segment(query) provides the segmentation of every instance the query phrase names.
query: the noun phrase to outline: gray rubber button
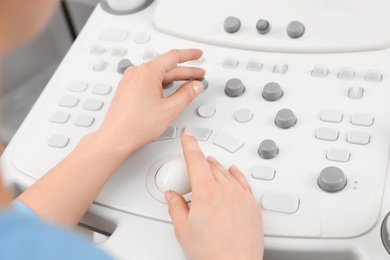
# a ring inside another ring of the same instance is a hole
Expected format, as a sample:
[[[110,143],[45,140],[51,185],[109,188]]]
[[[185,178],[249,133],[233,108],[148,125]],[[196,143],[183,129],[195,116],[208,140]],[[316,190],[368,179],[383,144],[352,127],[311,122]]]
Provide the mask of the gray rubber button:
[[[245,91],[245,87],[240,79],[235,78],[231,78],[233,79],[228,80],[225,87],[225,93],[230,97],[237,97],[242,95]]]
[[[342,170],[336,167],[331,166],[326,168],[321,171],[320,175],[317,180],[319,187],[328,192],[335,192],[341,190],[346,186],[347,180]]]
[[[275,124],[280,128],[286,129],[291,127],[296,124],[297,120],[297,119],[293,112],[289,109],[282,109],[278,111],[275,120]]]
[[[389,212],[384,219],[384,220],[381,227],[381,236],[383,244],[385,247],[388,253],[390,254],[390,212]]]
[[[263,98],[267,101],[273,101],[277,100],[282,97],[283,93],[283,91],[278,83],[274,82],[269,82],[264,86],[262,94]]]
[[[287,28],[287,33],[289,37],[293,38],[297,38],[301,37],[304,33],[305,31],[305,27],[301,22],[297,21],[293,21],[291,22],[290,22]]]
[[[274,141],[269,139],[268,139],[261,141],[259,148],[258,147],[258,152],[259,156],[265,159],[269,159],[273,158],[277,156],[279,152],[279,149]]]
[[[119,61],[117,71],[119,72],[117,73],[123,74],[127,68],[133,66],[132,62],[130,60],[126,59],[123,59]]]
[[[226,18],[224,22],[224,28],[226,32],[230,33],[234,33],[238,31],[240,29],[241,23],[239,19],[235,17],[231,16],[230,16]]]
[[[258,32],[258,33],[263,34],[265,34],[269,32],[270,30],[270,25],[268,21],[266,20],[261,19],[259,20],[258,20],[256,24],[256,28]]]

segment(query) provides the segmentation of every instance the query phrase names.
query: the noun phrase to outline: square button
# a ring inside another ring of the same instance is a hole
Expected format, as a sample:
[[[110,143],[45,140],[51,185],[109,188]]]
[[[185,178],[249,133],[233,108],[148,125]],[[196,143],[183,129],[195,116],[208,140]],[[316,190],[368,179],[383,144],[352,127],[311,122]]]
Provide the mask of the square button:
[[[353,114],[352,114],[350,122],[354,125],[363,126],[370,126],[373,124],[374,118],[372,115],[368,114],[359,113],[355,113]]]
[[[154,140],[155,141],[161,141],[166,140],[175,139],[177,135],[177,127],[173,126],[169,126],[166,130],[161,136]]]
[[[74,125],[84,127],[88,127],[92,125],[94,121],[94,117],[87,115],[79,115],[74,121]]]
[[[60,99],[59,104],[60,106],[67,107],[71,108],[77,106],[77,105],[79,101],[79,99],[75,97],[71,96],[65,96]]]
[[[326,158],[331,161],[341,162],[345,162],[349,161],[350,157],[350,153],[348,150],[339,148],[330,148],[327,152]]]
[[[357,144],[364,145],[368,144],[370,140],[370,136],[368,133],[359,131],[350,131],[347,136],[347,142],[351,143],[352,144]]]
[[[315,135],[317,139],[321,140],[332,141],[336,141],[338,137],[338,133],[339,134],[337,130],[332,128],[328,128],[322,127],[323,128],[318,128]]]
[[[98,95],[107,95],[111,92],[112,88],[110,85],[104,84],[96,84],[92,86],[92,93]]]
[[[99,100],[94,99],[90,99],[86,101],[83,106],[84,109],[87,110],[97,111],[101,109],[103,105],[103,102]]]
[[[323,110],[321,113],[320,118],[322,121],[327,122],[338,123],[342,121],[343,116],[342,112],[335,110]]]
[[[48,145],[52,147],[58,148],[62,148],[66,147],[69,142],[69,138],[64,136],[56,135],[54,135],[50,137],[48,141]]]
[[[87,89],[88,83],[86,82],[80,81],[77,81],[73,82],[73,83],[69,85],[67,89],[72,92],[83,92]]]
[[[275,169],[271,167],[259,165],[258,165],[254,167],[251,172],[253,178],[261,180],[266,180],[268,181],[274,179],[275,173]]]
[[[70,116],[68,113],[57,111],[59,112],[56,112],[50,117],[50,121],[54,123],[58,123],[63,124],[67,122]]]
[[[186,127],[185,130],[187,130],[193,134],[196,138],[197,140],[202,141],[207,141],[210,136],[212,132],[209,128],[193,127]]]

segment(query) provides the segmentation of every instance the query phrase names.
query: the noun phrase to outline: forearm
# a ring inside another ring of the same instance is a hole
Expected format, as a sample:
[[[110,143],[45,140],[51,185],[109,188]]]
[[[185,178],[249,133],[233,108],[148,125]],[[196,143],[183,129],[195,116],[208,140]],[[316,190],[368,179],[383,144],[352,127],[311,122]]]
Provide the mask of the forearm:
[[[130,152],[112,144],[109,137],[104,133],[98,131],[83,138],[73,152],[41,178],[35,182],[32,186],[17,198],[31,208],[39,217],[72,226],[76,225],[80,219],[97,196],[107,180],[125,159]]]

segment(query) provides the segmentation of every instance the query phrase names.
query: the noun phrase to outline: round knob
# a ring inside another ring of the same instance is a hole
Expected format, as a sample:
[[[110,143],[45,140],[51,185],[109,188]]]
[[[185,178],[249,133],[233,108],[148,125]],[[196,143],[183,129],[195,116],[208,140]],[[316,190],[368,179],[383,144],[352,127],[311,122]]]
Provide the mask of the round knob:
[[[259,148],[258,147],[258,152],[259,156],[265,159],[269,159],[273,158],[278,155],[279,151],[279,149],[274,141],[269,139],[268,139],[261,141]]]
[[[269,32],[270,30],[270,25],[268,21],[266,20],[261,19],[257,21],[256,26],[257,31],[261,34],[265,34]]]
[[[287,33],[289,37],[293,38],[297,38],[301,37],[304,33],[305,31],[305,27],[301,22],[297,21],[293,21],[291,22],[290,22],[287,28]]]
[[[159,168],[156,174],[155,181],[157,188],[162,192],[169,190],[173,190],[183,195],[191,192],[191,187],[188,176],[184,159],[180,158],[176,158],[166,163]]]
[[[275,124],[280,128],[286,129],[291,127],[296,124],[297,120],[297,119],[293,112],[289,109],[282,109],[278,111],[276,116],[275,119]]]
[[[338,191],[342,189],[346,186],[347,180],[342,170],[336,167],[331,166],[333,167],[328,167],[322,170],[319,176],[317,181],[319,186],[324,190],[330,192],[334,192]]]
[[[152,1],[148,0],[133,0],[129,1],[117,0],[106,0],[107,3],[106,3],[112,10],[120,12],[135,12],[140,10],[146,6]]]
[[[241,23],[239,19],[235,17],[231,16],[230,16],[226,18],[224,22],[224,28],[226,32],[230,33],[234,33],[238,31],[240,29]]]
[[[233,79],[228,80],[225,87],[225,93],[230,97],[237,97],[242,95],[245,91],[245,87],[240,79],[235,78],[231,78]]]
[[[127,68],[133,66],[133,65],[131,61],[127,59],[123,59],[119,61],[117,71],[121,74],[123,74]]]
[[[274,82],[269,82],[264,86],[262,94],[263,98],[268,101],[274,101],[282,97],[283,93],[283,91],[278,83]]]

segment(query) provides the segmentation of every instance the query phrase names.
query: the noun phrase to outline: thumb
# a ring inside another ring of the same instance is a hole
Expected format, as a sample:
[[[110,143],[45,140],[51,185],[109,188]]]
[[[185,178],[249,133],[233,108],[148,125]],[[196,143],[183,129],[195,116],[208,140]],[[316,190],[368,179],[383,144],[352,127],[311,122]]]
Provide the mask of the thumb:
[[[173,93],[173,94],[166,99],[170,100],[167,102],[171,107],[170,112],[171,110],[174,114],[174,118],[176,118],[185,107],[189,104],[201,93],[203,89],[203,85],[200,81],[194,80],[188,82],[184,84]]]
[[[184,231],[184,227],[187,221],[189,210],[188,206],[185,200],[181,195],[174,191],[170,190],[165,192],[165,198],[168,205],[169,211],[175,230],[176,235],[179,236]]]

